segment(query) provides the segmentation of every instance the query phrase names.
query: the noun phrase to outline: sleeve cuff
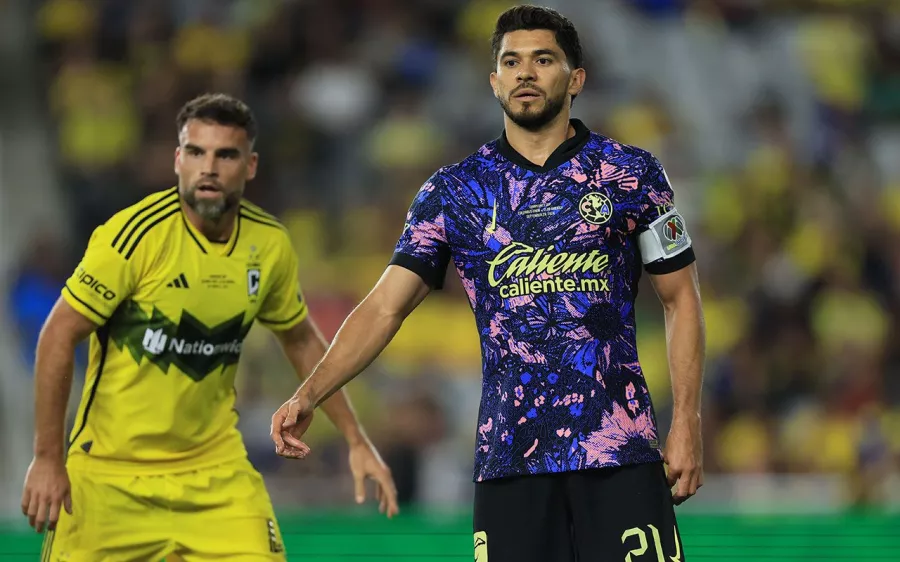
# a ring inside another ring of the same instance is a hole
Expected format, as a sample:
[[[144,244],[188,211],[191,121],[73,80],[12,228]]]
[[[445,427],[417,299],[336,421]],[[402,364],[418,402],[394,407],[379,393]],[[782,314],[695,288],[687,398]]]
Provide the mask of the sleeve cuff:
[[[668,259],[654,261],[645,265],[645,270],[649,273],[655,275],[661,275],[675,272],[688,266],[696,261],[695,253],[692,247],[690,247],[673,257]]]
[[[436,290],[443,289],[445,275],[446,271],[445,268],[437,268],[423,260],[404,253],[395,253],[389,263],[389,265],[396,265],[407,269],[420,276],[427,285]]]
[[[109,316],[103,314],[87,302],[75,294],[66,283],[62,291],[62,297],[71,307],[90,320],[98,325],[102,326],[109,320]]]
[[[308,315],[308,308],[304,303],[298,312],[283,320],[269,319],[257,316],[256,320],[257,320],[266,327],[274,331],[285,331],[301,323]]]

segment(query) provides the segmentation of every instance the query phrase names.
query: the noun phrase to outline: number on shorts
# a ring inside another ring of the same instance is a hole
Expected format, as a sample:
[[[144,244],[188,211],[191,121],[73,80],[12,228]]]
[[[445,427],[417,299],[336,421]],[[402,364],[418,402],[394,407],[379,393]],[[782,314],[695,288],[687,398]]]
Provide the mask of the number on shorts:
[[[632,556],[642,556],[647,550],[647,545],[646,534],[640,527],[634,527],[636,528],[629,529],[624,532],[621,539],[624,546],[627,539],[633,536],[637,536],[640,544],[638,548],[630,551],[625,555],[625,562],[633,562]]]
[[[641,527],[635,527],[625,531],[621,538],[623,546],[628,539],[634,536],[638,536],[639,546],[629,551],[625,557],[625,562],[634,562],[634,557],[642,556],[647,552],[648,546],[646,533]],[[660,532],[654,525],[647,525],[653,536],[654,545],[657,556],[657,562],[666,562],[662,548]],[[678,536],[677,530],[674,531],[676,552],[675,555],[670,557],[670,562],[681,562],[680,542]]]

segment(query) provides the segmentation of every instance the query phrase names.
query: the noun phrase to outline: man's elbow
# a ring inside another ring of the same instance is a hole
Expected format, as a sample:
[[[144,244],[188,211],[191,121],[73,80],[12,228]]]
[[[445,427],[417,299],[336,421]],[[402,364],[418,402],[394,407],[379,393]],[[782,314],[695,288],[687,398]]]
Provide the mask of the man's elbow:
[[[697,315],[701,315],[702,306],[700,293],[697,287],[693,285],[685,285],[668,294],[661,295],[661,301],[664,309],[667,315],[676,313],[680,311],[696,311]]]
[[[302,352],[307,349],[312,345],[321,342],[324,346],[324,339],[321,333],[311,317],[308,317],[299,323],[285,330],[273,331],[273,332],[283,348],[289,355],[294,352]]]
[[[402,324],[407,313],[388,297],[390,296],[383,291],[374,290],[360,304],[355,313],[361,323],[372,327],[379,326],[392,326]]]

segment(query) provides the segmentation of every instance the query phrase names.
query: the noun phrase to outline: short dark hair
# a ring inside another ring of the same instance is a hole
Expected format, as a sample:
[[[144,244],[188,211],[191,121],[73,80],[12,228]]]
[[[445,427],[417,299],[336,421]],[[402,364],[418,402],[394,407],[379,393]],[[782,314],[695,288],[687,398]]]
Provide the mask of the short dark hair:
[[[493,66],[497,65],[501,43],[505,34],[515,31],[524,30],[548,30],[554,32],[556,41],[565,53],[568,62],[573,69],[583,67],[583,51],[577,31],[571,21],[556,11],[550,8],[530,5],[519,5],[504,12],[499,16],[491,39]]]
[[[244,129],[252,145],[258,133],[256,120],[251,109],[242,101],[229,95],[221,93],[207,93],[191,100],[184,105],[179,112],[176,119],[177,130],[179,135],[188,121],[193,120],[210,121],[222,125],[231,126]]]

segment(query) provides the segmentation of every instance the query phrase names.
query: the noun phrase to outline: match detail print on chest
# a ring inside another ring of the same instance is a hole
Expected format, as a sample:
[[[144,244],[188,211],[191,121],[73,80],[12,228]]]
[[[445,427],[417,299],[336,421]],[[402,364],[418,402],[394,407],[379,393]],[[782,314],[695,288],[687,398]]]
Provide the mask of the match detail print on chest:
[[[176,300],[186,309],[201,307],[208,310],[218,310],[226,316],[244,312],[249,316],[255,316],[260,303],[264,279],[261,254],[255,244],[237,247],[230,255],[220,255],[216,252],[219,248],[212,246],[206,254],[192,248],[182,248],[182,255],[167,270],[167,281],[160,297],[170,300]]]
[[[529,238],[540,243],[548,242],[547,236],[555,234],[562,238],[565,231],[575,227],[581,235],[604,230],[614,224],[614,203],[608,191],[601,186],[586,185],[567,178],[557,178],[534,177],[521,181],[506,181],[492,189],[487,190],[487,206],[489,213],[484,222],[484,232],[489,236],[496,235],[527,243]]]

